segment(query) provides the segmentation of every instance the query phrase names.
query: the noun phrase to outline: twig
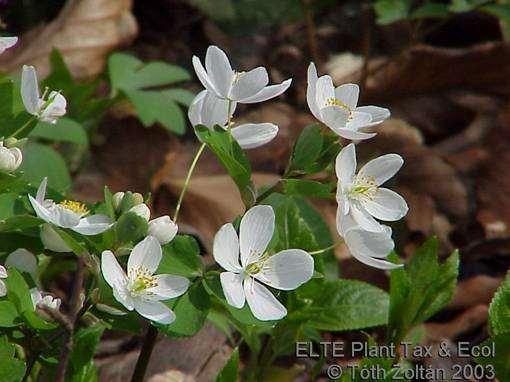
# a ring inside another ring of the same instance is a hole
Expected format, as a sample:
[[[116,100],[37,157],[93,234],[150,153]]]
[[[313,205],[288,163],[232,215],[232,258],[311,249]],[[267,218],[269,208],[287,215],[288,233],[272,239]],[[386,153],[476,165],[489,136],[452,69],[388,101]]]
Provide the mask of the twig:
[[[371,50],[372,38],[372,5],[364,3],[362,8],[363,38],[363,65],[361,70],[360,83],[360,93],[364,94],[369,73],[369,63]]]
[[[157,329],[153,326],[149,325],[142,347],[141,351],[136,364],[131,380],[131,382],[143,382],[143,381],[148,364],[153,350],[157,339],[158,333]]]
[[[78,313],[81,309],[80,298],[84,277],[84,273],[85,269],[83,256],[77,256],[77,268],[72,288],[69,313],[68,317],[69,325],[64,343],[64,346],[60,355],[55,377],[55,382],[64,382],[73,344],[73,336],[76,323],[79,317]]]
[[[318,51],[316,32],[316,28],[313,16],[313,12],[310,6],[313,0],[301,0],[302,9],[305,17],[306,26],[307,38],[309,53],[319,70],[321,69],[321,60]]]

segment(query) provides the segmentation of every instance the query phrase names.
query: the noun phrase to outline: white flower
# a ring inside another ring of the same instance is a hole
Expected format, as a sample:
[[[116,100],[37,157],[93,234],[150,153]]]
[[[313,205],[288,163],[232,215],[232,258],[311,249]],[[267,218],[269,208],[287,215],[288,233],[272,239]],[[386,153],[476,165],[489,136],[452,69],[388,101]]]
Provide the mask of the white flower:
[[[174,223],[168,215],[166,215],[150,220],[150,210],[146,204],[142,203],[133,207],[129,211],[135,213],[143,218],[148,221],[148,234],[155,237],[162,246],[170,242],[176,235],[178,231],[178,227],[176,223]]]
[[[350,215],[361,228],[368,231],[379,232],[383,230],[382,225],[373,218],[385,221],[397,221],[407,214],[408,207],[403,197],[395,192],[380,186],[389,179],[394,176],[404,163],[402,157],[396,154],[387,154],[374,159],[365,164],[356,175],[356,156],[355,147],[352,143],[342,149],[336,159],[336,173],[338,178],[337,201],[341,207],[344,215]]]
[[[21,92],[23,103],[28,113],[33,115],[43,122],[56,123],[58,117],[65,115],[67,102],[63,95],[55,91],[51,91],[48,97],[46,99],[44,93],[41,98],[39,91],[38,82],[36,72],[34,67],[24,65],[23,68],[21,82]]]
[[[61,302],[61,298],[55,298],[51,295],[47,294],[43,296],[41,292],[36,288],[32,288],[30,291],[32,302],[35,309],[41,306],[56,310],[60,309]]]
[[[22,153],[20,149],[16,147],[9,148],[4,146],[4,142],[0,140],[0,172],[5,172],[9,173],[13,172],[21,165],[22,161]]]
[[[371,138],[377,134],[371,133],[360,132],[361,128],[373,126],[382,122],[391,115],[388,109],[375,106],[369,106],[357,107],[359,92],[359,87],[355,84],[345,84],[335,88],[330,75],[324,75],[319,78],[314,64],[310,63],[308,70],[307,103],[313,115],[332,130],[343,138],[355,140],[361,140]]]
[[[51,224],[46,224],[46,223],[42,225],[40,234],[41,240],[45,248],[55,252],[65,253],[72,252],[72,250],[52,227]]]
[[[12,47],[17,43],[18,39],[18,37],[0,37],[0,54],[1,54],[6,50]]]
[[[112,224],[110,218],[100,214],[83,217],[89,213],[85,205],[79,202],[66,200],[58,204],[51,200],[45,198],[47,183],[47,178],[44,178],[39,187],[35,199],[29,194],[29,200],[37,215],[41,219],[47,222],[63,228],[68,228],[83,235],[97,235],[109,229]]]
[[[394,248],[394,243],[391,237],[391,228],[382,224],[381,232],[371,232],[360,228],[349,215],[345,215],[341,204],[337,211],[336,221],[338,233],[342,236],[347,247],[352,256],[364,264],[380,269],[388,270],[397,268],[403,266],[402,264],[395,264],[388,261],[384,260]]]
[[[249,306],[255,317],[261,320],[275,320],[283,318],[287,313],[286,309],[262,283],[280,290],[292,290],[297,288],[312,277],[314,269],[314,260],[306,251],[299,249],[287,249],[271,255],[265,252],[274,232],[275,217],[272,207],[262,205],[251,208],[243,217],[240,224],[240,232],[238,236],[232,224],[224,224],[214,237],[213,254],[216,262],[227,271],[220,274],[221,283],[227,302],[237,308],[242,308],[247,300]]]
[[[8,277],[8,276],[7,272],[5,268],[5,267],[0,265],[0,297],[2,297],[6,295],[7,293],[7,289],[5,284],[3,280],[1,280]]]
[[[266,69],[262,67],[258,67],[247,72],[237,72],[232,69],[227,56],[222,50],[215,46],[211,46],[207,49],[204,68],[199,58],[194,55],[192,60],[195,71],[200,81],[207,90],[220,98],[241,103],[252,103],[261,102],[277,96],[287,90],[291,83],[291,79],[288,79],[280,84],[268,86],[269,79]]]
[[[162,257],[161,246],[156,238],[149,236],[134,247],[129,257],[127,265],[127,276],[111,251],[102,252],[101,265],[102,273],[107,283],[112,287],[114,297],[130,311],[134,310],[147,319],[164,324],[169,324],[175,320],[175,313],[161,301],[177,297],[185,293],[189,285],[188,279],[178,276],[166,274],[154,275]]]
[[[9,267],[13,267],[21,271],[34,275],[36,274],[37,266],[37,260],[34,254],[24,248],[19,248],[8,255],[5,262],[5,266]]]
[[[227,130],[228,117],[228,101],[217,97],[205,89],[195,97],[188,110],[188,116],[192,126],[203,125],[211,129],[217,124]],[[271,123],[246,123],[231,128],[231,134],[243,149],[249,149],[258,147],[267,143],[277,136],[278,130],[278,126]],[[230,113],[231,118],[238,103],[232,102]]]

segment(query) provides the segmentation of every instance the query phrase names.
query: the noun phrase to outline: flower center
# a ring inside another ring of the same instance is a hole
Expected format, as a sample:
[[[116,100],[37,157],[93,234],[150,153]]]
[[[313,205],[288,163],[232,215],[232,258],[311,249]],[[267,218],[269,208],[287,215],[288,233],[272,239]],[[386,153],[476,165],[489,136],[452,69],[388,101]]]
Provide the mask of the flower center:
[[[265,252],[256,262],[251,263],[246,266],[245,271],[246,274],[251,276],[255,275],[259,273],[263,270],[265,263],[270,256],[269,252]],[[252,256],[256,255],[257,254],[253,253]]]
[[[371,200],[375,197],[378,190],[378,187],[373,177],[362,176],[358,176],[355,181],[350,191],[350,196],[355,199],[367,199]]]
[[[129,289],[132,293],[137,294],[142,292],[149,288],[156,287],[158,284],[155,276],[152,275],[145,267],[139,266],[140,267],[133,268],[130,272],[129,276],[132,281],[131,282]]]
[[[87,215],[89,212],[88,208],[83,203],[76,201],[69,200],[65,200],[61,202],[60,201],[59,205],[71,211],[81,215]]]
[[[339,107],[345,110],[349,113],[348,117],[348,121],[352,120],[352,111],[350,107],[346,104],[337,98],[331,97],[326,100],[326,107],[329,106],[334,106]]]

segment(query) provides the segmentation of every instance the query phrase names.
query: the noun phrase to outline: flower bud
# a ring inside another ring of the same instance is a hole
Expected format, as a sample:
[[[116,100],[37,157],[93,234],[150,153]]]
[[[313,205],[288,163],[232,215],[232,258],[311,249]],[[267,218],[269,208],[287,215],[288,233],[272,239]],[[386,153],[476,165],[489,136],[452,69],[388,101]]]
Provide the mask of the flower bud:
[[[3,141],[0,141],[0,171],[9,173],[13,172],[21,165],[22,161],[22,154],[20,149],[16,147],[10,148],[5,147]]]
[[[153,236],[157,238],[161,245],[169,243],[176,235],[178,230],[178,226],[171,220],[169,216],[165,215],[152,220],[149,222],[149,226],[148,233]]]
[[[118,212],[120,210],[121,204],[125,194],[124,192],[117,192],[113,195],[112,200],[114,209]]]
[[[72,252],[72,250],[51,226],[50,224],[43,224],[41,228],[41,240],[45,248],[55,252]]]
[[[149,221],[150,217],[150,210],[146,204],[142,203],[137,205],[136,205],[129,210],[129,212],[133,212],[135,213],[146,220],[147,221]]]
[[[132,194],[133,206],[134,204],[134,206],[142,204],[144,201],[144,200],[143,196],[139,193],[136,192]]]
[[[26,272],[35,276],[37,268],[37,260],[34,254],[24,248],[19,248],[8,255],[5,262],[5,266],[9,267],[13,267],[19,270],[19,271]]]

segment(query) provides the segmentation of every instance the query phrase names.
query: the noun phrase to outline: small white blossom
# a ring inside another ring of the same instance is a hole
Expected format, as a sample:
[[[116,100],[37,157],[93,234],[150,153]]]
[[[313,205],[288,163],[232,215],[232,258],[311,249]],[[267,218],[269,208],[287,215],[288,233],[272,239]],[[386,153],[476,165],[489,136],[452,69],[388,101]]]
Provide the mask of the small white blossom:
[[[47,222],[63,228],[67,228],[84,235],[97,235],[109,229],[112,225],[110,218],[105,215],[98,214],[96,215],[86,216],[89,212],[85,205],[79,202],[66,200],[57,204],[50,199],[45,199],[47,183],[47,178],[44,178],[39,187],[35,199],[29,194],[29,200],[37,215],[41,219]]]
[[[11,253],[6,257],[5,266],[9,267],[13,267],[23,272],[26,272],[35,276],[37,268],[37,260],[34,254],[24,248],[19,248]]]
[[[54,252],[58,252],[63,253],[72,252],[72,250],[52,227],[51,224],[46,223],[41,226],[41,232],[40,234],[41,240],[45,248],[50,250]]]
[[[376,135],[375,133],[368,133],[360,131],[363,128],[373,126],[382,122],[390,116],[390,110],[375,106],[369,106],[357,107],[359,95],[359,87],[355,84],[345,84],[335,88],[333,84],[332,79],[329,75],[318,77],[314,63],[310,63],[308,68],[307,103],[313,115],[337,134],[344,138],[354,140],[361,140],[370,138]]]
[[[251,208],[241,219],[239,237],[231,223],[223,225],[214,237],[213,253],[215,260],[227,271],[220,274],[220,280],[227,302],[237,308],[242,308],[247,300],[249,306],[255,317],[261,320],[275,320],[283,318],[287,313],[286,309],[262,283],[274,288],[282,290],[292,290],[307,282],[312,277],[314,269],[314,260],[306,251],[299,249],[289,249],[270,255],[265,251],[273,235],[275,222],[275,216],[272,207],[262,205]]]
[[[356,158],[355,145],[351,143],[342,149],[336,159],[336,173],[338,178],[337,201],[344,215],[349,215],[362,229],[373,232],[382,232],[383,226],[374,218],[385,221],[397,221],[406,215],[408,207],[403,197],[390,189],[379,187],[396,174],[403,164],[403,158],[396,154],[387,154],[374,159],[365,164],[356,175],[357,162]]]
[[[176,235],[178,231],[178,227],[176,223],[174,223],[168,215],[166,215],[150,220],[150,210],[146,204],[142,203],[133,207],[129,211],[135,213],[145,219],[148,223],[148,234],[155,237],[162,246],[170,242]]]
[[[44,93],[41,98],[39,90],[37,75],[34,67],[24,65],[23,68],[21,82],[21,94],[23,102],[27,112],[35,116],[41,121],[55,124],[58,118],[66,114],[66,110],[67,102],[63,95],[55,91],[51,91],[48,97],[46,99]]]
[[[177,297],[185,293],[189,285],[189,281],[184,277],[166,274],[154,275],[162,257],[162,250],[157,238],[149,236],[134,247],[128,259],[126,274],[111,251],[103,251],[101,259],[101,269],[105,280],[112,287],[114,298],[130,311],[134,310],[147,319],[164,324],[169,324],[175,320],[175,313],[161,301]]]
[[[237,72],[232,69],[228,58],[222,50],[215,46],[211,46],[207,49],[205,61],[205,69],[198,57],[194,56],[192,60],[195,71],[200,81],[207,90],[220,98],[241,103],[253,103],[265,101],[281,94],[287,90],[291,83],[291,79],[287,79],[280,84],[267,86],[269,82],[267,70],[263,67],[258,67],[247,72]]]
[[[1,280],[8,277],[7,271],[4,266],[1,266],[0,264],[0,297],[2,297],[6,295],[7,293],[7,289],[5,284],[3,280]]]
[[[211,129],[217,124],[226,130],[229,118],[228,113],[228,101],[217,97],[205,89],[195,97],[188,110],[188,116],[192,126],[203,125]],[[231,133],[233,137],[243,149],[249,149],[258,147],[267,143],[276,137],[279,127],[271,123],[247,123],[231,127]],[[230,109],[230,117],[232,117],[236,107],[237,102],[232,102]]]
[[[1,54],[6,50],[12,47],[17,43],[18,39],[18,37],[0,37],[0,54]]]
[[[32,288],[30,291],[32,302],[35,310],[36,308],[41,306],[56,310],[60,309],[61,302],[61,298],[55,298],[48,294],[43,295],[37,288]]]
[[[22,161],[22,153],[20,149],[16,147],[9,148],[4,146],[4,142],[0,140],[0,172],[4,172],[9,173],[14,172],[21,165]]]

